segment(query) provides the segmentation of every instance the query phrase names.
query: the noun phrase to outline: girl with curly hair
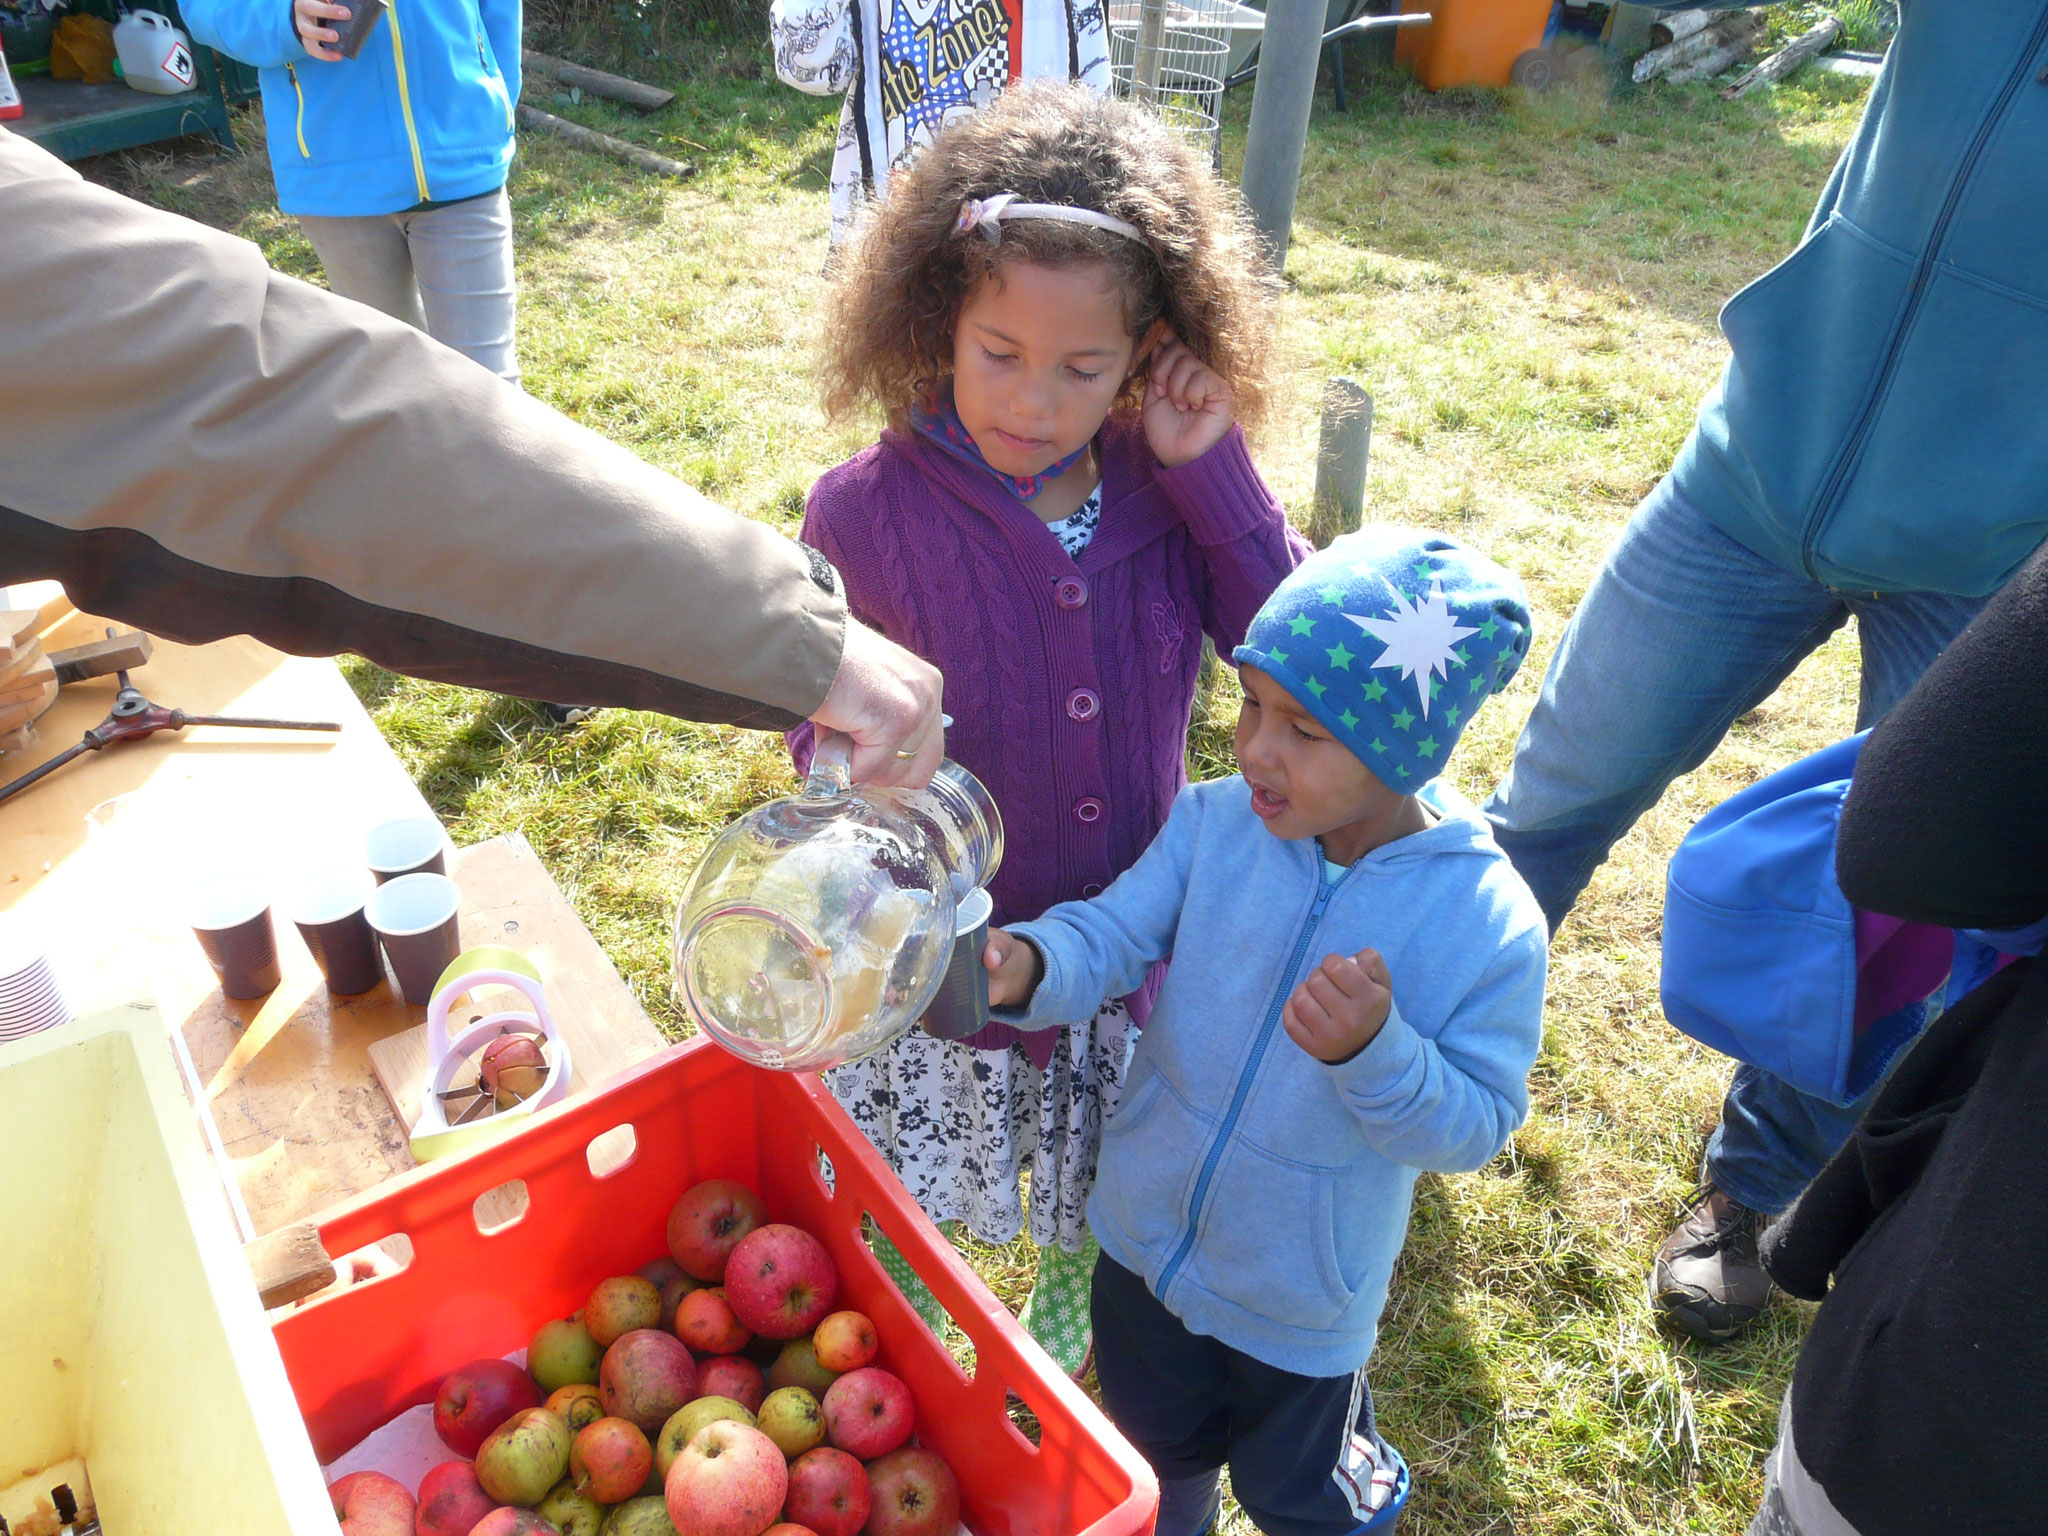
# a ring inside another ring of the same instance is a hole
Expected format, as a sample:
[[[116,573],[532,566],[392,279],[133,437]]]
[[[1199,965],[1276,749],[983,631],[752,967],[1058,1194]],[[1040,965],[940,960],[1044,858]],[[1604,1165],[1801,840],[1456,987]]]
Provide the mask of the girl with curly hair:
[[[1205,631],[1227,655],[1267,596],[1308,551],[1252,465],[1240,424],[1264,409],[1273,295],[1234,199],[1190,149],[1147,113],[1070,84],[1028,84],[945,130],[897,181],[848,251],[831,299],[824,392],[836,417],[875,404],[889,420],[879,442],[823,476],[810,497],[802,536],[837,567],[854,614],[941,668],[950,715],[948,752],[989,786],[1007,823],[1007,853],[991,890],[997,924],[1030,919],[1058,901],[1096,894],[1132,864],[1162,826],[1179,789]],[[963,1222],[985,1242],[1008,1243],[1025,1223],[1021,1187],[1028,1170],[1031,1236],[1043,1252],[1024,1324],[1068,1371],[1081,1371],[1089,1348],[1088,1285],[1096,1251],[1083,1216],[1103,1131],[1159,977],[1134,995],[1107,999],[1086,1026],[1027,1034],[997,1023],[961,1043],[913,1031],[887,1050],[834,1072],[832,1089],[934,1221]],[[936,1302],[894,1263],[897,1279],[936,1323]],[[810,759],[809,726],[790,738],[801,767]]]

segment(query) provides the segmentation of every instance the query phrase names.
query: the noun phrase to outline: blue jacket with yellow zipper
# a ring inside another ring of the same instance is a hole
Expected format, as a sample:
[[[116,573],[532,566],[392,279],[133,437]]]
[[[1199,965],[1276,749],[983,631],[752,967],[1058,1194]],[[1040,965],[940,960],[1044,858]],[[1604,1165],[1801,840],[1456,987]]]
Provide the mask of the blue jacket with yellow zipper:
[[[371,216],[491,193],[504,184],[513,153],[513,107],[520,89],[521,0],[391,0],[357,58],[334,63],[308,55],[295,31],[290,0],[182,0],[181,13],[195,40],[258,67],[279,206],[288,213],[332,217]]]

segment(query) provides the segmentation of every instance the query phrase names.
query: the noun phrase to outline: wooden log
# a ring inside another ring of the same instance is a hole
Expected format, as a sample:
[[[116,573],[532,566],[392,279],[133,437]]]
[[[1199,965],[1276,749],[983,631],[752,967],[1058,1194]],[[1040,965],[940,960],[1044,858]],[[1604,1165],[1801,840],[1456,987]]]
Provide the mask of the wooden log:
[[[1632,68],[1631,78],[1637,84],[1692,64],[1742,38],[1754,39],[1764,29],[1765,19],[1755,12],[1743,11],[1716,21],[1700,31],[1642,55]]]
[[[651,112],[665,107],[675,100],[675,93],[624,77],[528,50],[522,50],[522,61],[527,68],[598,97],[622,103],[643,112]]]
[[[1740,62],[1754,50],[1763,29],[1758,28],[1677,69],[1668,71],[1663,78],[1670,84],[1681,84],[1717,75]]]
[[[651,173],[685,179],[697,173],[694,164],[677,161],[611,136],[586,128],[522,103],[517,109],[517,120],[520,126],[552,134],[593,152],[606,155]]]
[[[1760,85],[1780,81],[1830,46],[1840,37],[1842,29],[1839,19],[1829,16],[1798,38],[1778,50],[1740,77],[1721,93],[1725,99],[1736,99]]]
[[[1354,379],[1335,376],[1325,383],[1312,514],[1308,536],[1315,549],[1323,549],[1336,537],[1355,531],[1361,526],[1364,487],[1367,473],[1373,406],[1369,393]]]
[[[1664,12],[1649,25],[1649,42],[1654,47],[1662,47],[1695,34],[1709,27],[1714,19],[1709,12],[1698,10]]]

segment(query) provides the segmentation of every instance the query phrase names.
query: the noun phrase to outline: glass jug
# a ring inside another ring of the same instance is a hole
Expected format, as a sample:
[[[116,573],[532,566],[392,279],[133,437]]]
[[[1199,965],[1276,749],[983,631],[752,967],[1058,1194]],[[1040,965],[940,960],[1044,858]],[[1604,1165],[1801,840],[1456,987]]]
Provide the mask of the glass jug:
[[[880,789],[850,785],[846,739],[825,738],[801,793],[765,804],[723,830],[706,850],[686,889],[675,930],[674,965],[687,1005],[707,1034],[745,1060],[779,1070],[822,1070],[873,1053],[906,1032],[931,1005],[953,951],[957,903],[994,876],[1003,853],[1002,818],[984,786],[964,768],[948,759],[924,790]]]

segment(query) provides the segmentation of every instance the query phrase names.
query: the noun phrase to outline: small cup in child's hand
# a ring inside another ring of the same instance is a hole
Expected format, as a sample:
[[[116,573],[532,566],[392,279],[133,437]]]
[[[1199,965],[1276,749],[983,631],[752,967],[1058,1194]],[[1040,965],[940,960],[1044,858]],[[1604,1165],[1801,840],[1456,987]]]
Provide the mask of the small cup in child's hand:
[[[1296,987],[1283,1009],[1282,1024],[1291,1039],[1306,1052],[1329,1065],[1341,1064],[1360,1053],[1377,1037],[1391,1011],[1391,978],[1381,955],[1369,947],[1350,957],[1330,955]]]
[[[1035,946],[998,928],[991,928],[983,959],[989,974],[989,1003],[992,1008],[1015,1006],[1027,1002],[1042,978],[1043,962]]]

